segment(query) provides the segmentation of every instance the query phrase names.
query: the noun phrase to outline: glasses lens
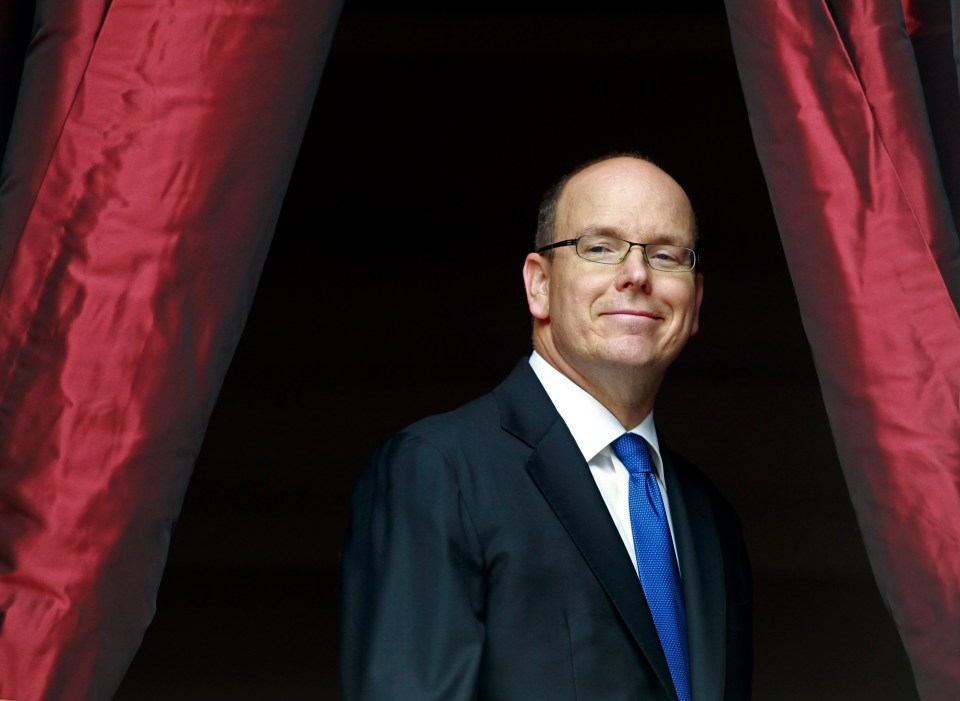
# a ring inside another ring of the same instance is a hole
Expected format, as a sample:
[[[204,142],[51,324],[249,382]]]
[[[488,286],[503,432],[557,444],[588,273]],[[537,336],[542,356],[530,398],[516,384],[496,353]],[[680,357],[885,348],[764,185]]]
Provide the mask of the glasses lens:
[[[590,261],[608,264],[617,264],[624,258],[626,251],[629,247],[629,243],[614,237],[599,235],[584,235],[577,240],[577,252],[580,257]]]
[[[646,256],[650,266],[658,270],[673,272],[687,271],[692,269],[694,265],[694,252],[690,249],[672,245],[651,244],[646,247]]]
[[[631,247],[631,243],[615,237],[602,235],[584,235],[577,240],[577,254],[582,258],[589,261],[607,264],[618,264],[623,260]],[[657,270],[672,272],[681,272],[693,270],[696,262],[696,253],[690,249],[669,244],[644,244],[646,260],[651,267]]]

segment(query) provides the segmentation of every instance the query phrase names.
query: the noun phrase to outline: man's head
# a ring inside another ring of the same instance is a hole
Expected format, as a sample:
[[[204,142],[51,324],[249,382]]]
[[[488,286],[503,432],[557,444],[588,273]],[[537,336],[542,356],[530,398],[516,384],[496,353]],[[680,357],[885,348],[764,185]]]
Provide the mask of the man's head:
[[[574,245],[528,255],[523,270],[529,308],[534,320],[534,348],[552,364],[602,402],[641,401],[650,405],[666,370],[698,326],[698,317],[703,288],[701,275],[696,271],[674,272],[650,268],[640,247],[632,247],[622,262],[614,264],[597,263],[580,257]],[[552,206],[549,194],[541,213],[537,247],[590,234],[604,234],[635,243],[663,243],[694,249],[696,242],[696,224],[687,195],[671,177],[650,162],[636,157],[616,157],[589,164],[562,181]],[[650,395],[631,399],[630,393]]]

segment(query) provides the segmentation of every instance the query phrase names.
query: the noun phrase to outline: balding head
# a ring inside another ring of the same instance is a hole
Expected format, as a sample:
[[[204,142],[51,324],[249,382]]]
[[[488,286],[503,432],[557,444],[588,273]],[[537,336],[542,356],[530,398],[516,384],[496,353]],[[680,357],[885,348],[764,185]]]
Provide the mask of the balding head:
[[[671,179],[667,174],[656,166],[650,159],[636,152],[624,152],[606,156],[586,162],[564,176],[547,191],[542,199],[538,213],[538,219],[534,245],[535,251],[559,239],[557,231],[557,213],[560,202],[569,182],[583,172],[607,162],[617,161],[625,159],[642,162],[651,166]],[[694,216],[693,220],[694,248],[698,240],[698,234],[695,215],[691,206],[691,212]]]

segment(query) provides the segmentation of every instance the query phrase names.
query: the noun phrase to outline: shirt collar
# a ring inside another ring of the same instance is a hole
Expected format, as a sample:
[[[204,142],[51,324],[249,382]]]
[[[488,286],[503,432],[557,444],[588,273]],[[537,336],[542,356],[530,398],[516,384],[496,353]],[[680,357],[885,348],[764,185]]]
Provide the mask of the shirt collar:
[[[550,364],[535,351],[530,356],[529,363],[573,437],[586,462],[590,462],[625,431],[623,427],[613,414],[594,397]],[[652,410],[640,424],[629,430],[645,439],[649,445],[656,469],[662,479],[662,463]]]

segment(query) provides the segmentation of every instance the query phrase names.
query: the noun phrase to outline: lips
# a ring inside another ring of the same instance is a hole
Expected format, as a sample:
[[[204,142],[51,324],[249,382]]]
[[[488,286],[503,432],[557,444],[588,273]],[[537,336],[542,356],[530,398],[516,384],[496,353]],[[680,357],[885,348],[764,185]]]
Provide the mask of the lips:
[[[651,311],[639,309],[619,309],[603,312],[601,312],[600,316],[623,316],[647,318],[658,320],[662,320],[663,317]]]

